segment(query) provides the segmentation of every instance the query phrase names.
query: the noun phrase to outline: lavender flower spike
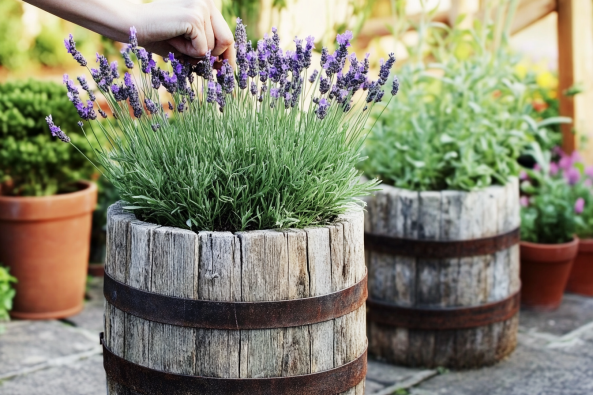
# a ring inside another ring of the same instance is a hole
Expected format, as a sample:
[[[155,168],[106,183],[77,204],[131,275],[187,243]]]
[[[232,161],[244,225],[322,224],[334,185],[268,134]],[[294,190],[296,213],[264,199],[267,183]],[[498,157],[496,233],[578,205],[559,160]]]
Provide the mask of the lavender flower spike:
[[[72,34],[71,35],[70,33],[68,38],[64,40],[65,48],[66,48],[68,53],[70,53],[77,62],[82,66],[86,66],[87,62],[80,52],[76,49],[75,42],[74,42]]]
[[[317,110],[316,111],[317,117],[321,120],[323,120],[327,114],[328,108],[329,108],[329,104],[325,98],[323,98],[319,101],[319,105]]]
[[[399,90],[399,84],[400,86],[399,80],[397,76],[394,76],[392,89],[391,93],[393,96],[397,95],[397,94]]]
[[[129,43],[131,48],[131,49],[135,49],[138,45],[137,35],[136,37],[137,32],[136,28],[132,26],[130,29]]]
[[[314,83],[319,73],[318,70],[314,70],[312,74],[311,75],[308,80],[309,80],[310,83]]]
[[[45,119],[50,129],[52,136],[57,137],[62,141],[66,143],[68,143],[71,141],[69,137],[62,131],[60,127],[55,125],[52,118],[52,116],[50,113]]]

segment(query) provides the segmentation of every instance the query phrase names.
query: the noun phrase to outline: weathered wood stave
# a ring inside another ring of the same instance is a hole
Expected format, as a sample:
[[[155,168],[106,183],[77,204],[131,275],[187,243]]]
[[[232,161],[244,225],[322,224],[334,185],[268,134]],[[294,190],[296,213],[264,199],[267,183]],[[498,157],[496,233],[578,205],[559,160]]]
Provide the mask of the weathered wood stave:
[[[519,248],[515,245],[490,255],[441,259],[430,259],[396,255],[366,250],[366,260],[369,271],[369,298],[411,308],[461,308],[501,301],[519,292]],[[440,192],[416,192],[385,186],[374,197],[367,199],[368,206],[365,218],[365,232],[401,238],[445,241],[484,238],[510,232],[519,226],[518,180],[514,179],[505,186],[493,186],[477,192],[444,191]],[[368,322],[369,354],[392,363],[412,366],[469,368],[493,364],[512,352],[515,348],[518,325],[518,314],[510,319],[475,328],[439,330],[411,329]]]
[[[108,241],[106,273],[118,281],[142,290],[182,298],[235,302],[254,302],[297,299],[324,295],[352,287],[365,276],[363,245],[363,213],[355,213],[341,217],[334,225],[300,230],[236,232],[194,232],[144,223],[115,204],[108,211]],[[284,377],[310,374],[335,368],[353,361],[363,353],[367,346],[365,328],[365,305],[350,313],[329,321],[297,327],[251,330],[226,330],[183,327],[148,321],[120,310],[106,302],[105,309],[105,344],[113,353],[139,365],[163,371],[188,375],[227,378]],[[130,389],[108,378],[107,393],[111,395],[134,394]],[[342,394],[355,395],[364,394],[364,380]]]

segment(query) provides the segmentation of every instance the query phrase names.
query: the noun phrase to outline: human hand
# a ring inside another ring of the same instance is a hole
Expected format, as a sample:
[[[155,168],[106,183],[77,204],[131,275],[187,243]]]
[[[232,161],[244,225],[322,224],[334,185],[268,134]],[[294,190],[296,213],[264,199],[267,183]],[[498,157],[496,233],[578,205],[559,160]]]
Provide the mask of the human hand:
[[[234,39],[230,29],[219,10],[215,7],[212,0],[156,0],[156,1],[137,6],[135,22],[139,44],[148,50],[162,56],[167,56],[170,51],[177,55],[184,55],[190,59],[202,57],[210,50],[212,56],[228,60],[234,68],[235,64],[235,52],[233,47]]]

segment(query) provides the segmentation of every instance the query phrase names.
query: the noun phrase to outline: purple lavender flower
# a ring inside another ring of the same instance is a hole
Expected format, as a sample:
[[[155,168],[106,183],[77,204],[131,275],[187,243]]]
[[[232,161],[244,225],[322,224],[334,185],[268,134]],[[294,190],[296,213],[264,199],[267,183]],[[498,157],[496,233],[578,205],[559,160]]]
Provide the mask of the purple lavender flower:
[[[303,61],[302,67],[306,69],[310,67],[311,63],[311,55],[312,51],[315,47],[314,42],[314,37],[312,36],[308,36],[305,40],[306,42]]]
[[[325,47],[323,47],[322,50],[321,54],[321,58],[320,63],[321,67],[325,69],[325,67],[324,67],[327,62],[328,53],[328,49]]]
[[[322,120],[326,117],[329,106],[329,104],[325,98],[322,98],[319,102],[319,103],[318,107],[316,111],[317,117],[321,120]]]
[[[559,170],[559,167],[557,163],[553,162],[551,162],[550,165],[550,175],[554,176],[558,174]]]
[[[521,196],[520,199],[520,205],[523,207],[528,207],[530,203],[529,197],[525,196]]]
[[[161,84],[161,76],[162,72],[160,68],[156,68],[156,69],[153,68],[151,75],[151,84],[153,88],[158,90],[160,88]]]
[[[193,67],[193,71],[199,76],[209,81],[212,79],[212,67],[213,63],[216,58],[210,56],[212,52],[208,51],[206,54],[206,60],[201,60]]]
[[[128,46],[125,46],[127,47],[121,50],[123,51],[120,52],[124,60],[125,65],[128,69],[132,69],[134,68],[134,64],[130,57],[129,52],[130,50]]]
[[[160,78],[163,85],[166,89],[168,92],[172,94],[176,92],[178,87],[178,82],[177,75],[173,73],[171,76],[168,71],[161,71]]]
[[[107,118],[107,114],[101,109],[99,107],[98,111],[100,115],[104,118]]]
[[[381,102],[382,98],[384,94],[384,92],[383,90],[379,90],[376,95],[374,101],[376,103]]]
[[[79,121],[77,122],[78,126],[82,128],[83,126],[83,122],[81,121]]]
[[[589,178],[593,178],[593,166],[589,166],[585,168],[585,175],[589,177]]]
[[[168,105],[169,110],[173,111],[174,109],[174,107],[170,101],[169,100]]]
[[[131,49],[135,49],[138,45],[137,35],[136,37],[137,32],[136,28],[132,26],[130,29],[129,42]]]
[[[185,111],[186,100],[184,97],[178,105],[177,108],[178,112],[182,113],[183,112]]]
[[[340,35],[339,33],[337,36],[337,41],[340,46],[344,46],[347,47],[351,46],[350,41],[353,37],[353,33],[350,31],[346,31],[346,32]]]
[[[251,83],[250,90],[250,92],[254,97],[257,93],[257,85],[253,80]]]
[[[311,75],[308,80],[309,80],[310,83],[314,83],[319,73],[318,70],[314,70],[312,74]]]
[[[115,100],[119,102],[127,100],[128,96],[128,89],[123,85],[119,86],[116,84],[111,85],[111,90],[113,94]]]
[[[212,81],[209,81],[207,87],[207,97],[206,99],[207,103],[212,103],[216,101],[216,82]]]
[[[250,78],[254,78],[257,76],[258,72],[257,54],[253,51],[251,51],[246,54],[246,59],[249,65],[248,75]]]
[[[331,87],[329,78],[323,77],[324,76],[320,77],[320,85],[319,89],[321,94],[325,94],[329,91]]]
[[[564,175],[565,179],[570,186],[574,185],[579,181],[581,177],[581,173],[580,172],[577,168],[573,167],[571,167],[571,168],[564,172]]]
[[[389,76],[390,72],[391,69],[396,60],[394,54],[390,52],[388,60],[384,62],[381,58],[381,65],[379,75],[379,79],[378,81],[381,86],[385,84]]]
[[[238,48],[239,45],[248,43],[247,42],[247,35],[246,31],[245,26],[240,18],[236,19],[235,40],[235,48]]]
[[[66,48],[68,53],[70,53],[77,62],[82,66],[86,66],[87,62],[80,52],[76,49],[76,46],[71,33],[68,38],[64,40],[65,48]]]
[[[52,118],[52,116],[50,113],[45,119],[50,129],[52,136],[57,137],[62,141],[66,143],[68,143],[71,141],[69,137],[62,131],[60,127],[55,125]]]
[[[400,86],[399,80],[397,76],[394,76],[392,88],[391,93],[392,96],[398,95],[397,94],[399,90],[399,84]]]
[[[152,130],[156,132],[160,127],[160,124],[156,123],[151,125]]]
[[[233,70],[228,61],[225,59],[220,70],[218,71],[217,76],[217,82],[221,85],[222,89],[226,94],[231,93],[234,89],[235,82]]]
[[[576,214],[582,214],[584,210],[585,206],[585,200],[581,197],[580,197],[576,200],[574,209]]]
[[[223,93],[223,87],[219,84],[217,82],[216,87],[216,101],[219,105],[219,111],[222,112],[226,104],[225,96]]]
[[[148,98],[145,98],[144,101],[146,107],[151,114],[158,112],[159,108],[159,106],[153,102],[153,101]]]
[[[247,88],[248,84],[248,75],[246,70],[244,69],[242,69],[239,74],[239,77],[238,82],[239,88],[243,90]]]
[[[81,85],[82,89],[86,91],[88,94],[91,101],[95,101],[97,99],[96,98],[93,92],[90,88],[84,76],[78,76],[77,79]]]
[[[127,88],[127,95],[135,117],[140,118],[143,113],[142,106],[140,102],[139,95],[134,83],[133,84],[132,78],[130,74],[126,72],[124,76],[124,82]]]

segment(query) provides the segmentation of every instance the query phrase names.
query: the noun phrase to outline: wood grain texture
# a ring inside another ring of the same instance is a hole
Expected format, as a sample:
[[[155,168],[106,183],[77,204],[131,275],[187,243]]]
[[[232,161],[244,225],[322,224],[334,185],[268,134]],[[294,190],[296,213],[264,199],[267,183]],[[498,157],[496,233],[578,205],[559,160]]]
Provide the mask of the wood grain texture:
[[[124,212],[118,204],[108,210],[108,263],[105,269],[118,280],[136,288],[170,296],[202,300],[251,302],[296,299],[324,295],[350,287],[362,279],[365,273],[364,238],[364,216],[362,212],[340,216],[333,225],[303,229],[250,231],[246,232],[192,232],[176,228],[163,227],[139,221],[131,214]],[[343,365],[357,358],[367,347],[365,326],[366,310],[364,306],[353,312],[330,321],[298,327],[257,330],[217,330],[181,327],[148,321],[122,312],[106,303],[105,314],[106,344],[117,354],[136,363],[156,369],[175,373],[215,377],[244,378],[293,376],[322,371]],[[108,395],[136,395],[125,387],[108,380]],[[359,395],[364,394],[364,381],[342,394]]]
[[[407,307],[450,307],[475,306],[504,299],[519,290],[519,266],[518,245],[486,256],[439,259],[413,258],[368,251],[365,256],[369,272],[369,296],[377,300],[390,302]],[[449,241],[488,237],[511,231],[519,225],[518,180],[513,178],[507,185],[491,187],[475,192],[446,191],[421,193],[385,186],[373,197],[367,199],[365,230],[372,233],[412,239]],[[516,343],[517,317],[507,321],[477,328],[458,330],[417,330],[391,327],[370,322],[368,326],[370,355],[394,363],[412,366],[466,368],[482,366],[494,363],[512,352]]]

